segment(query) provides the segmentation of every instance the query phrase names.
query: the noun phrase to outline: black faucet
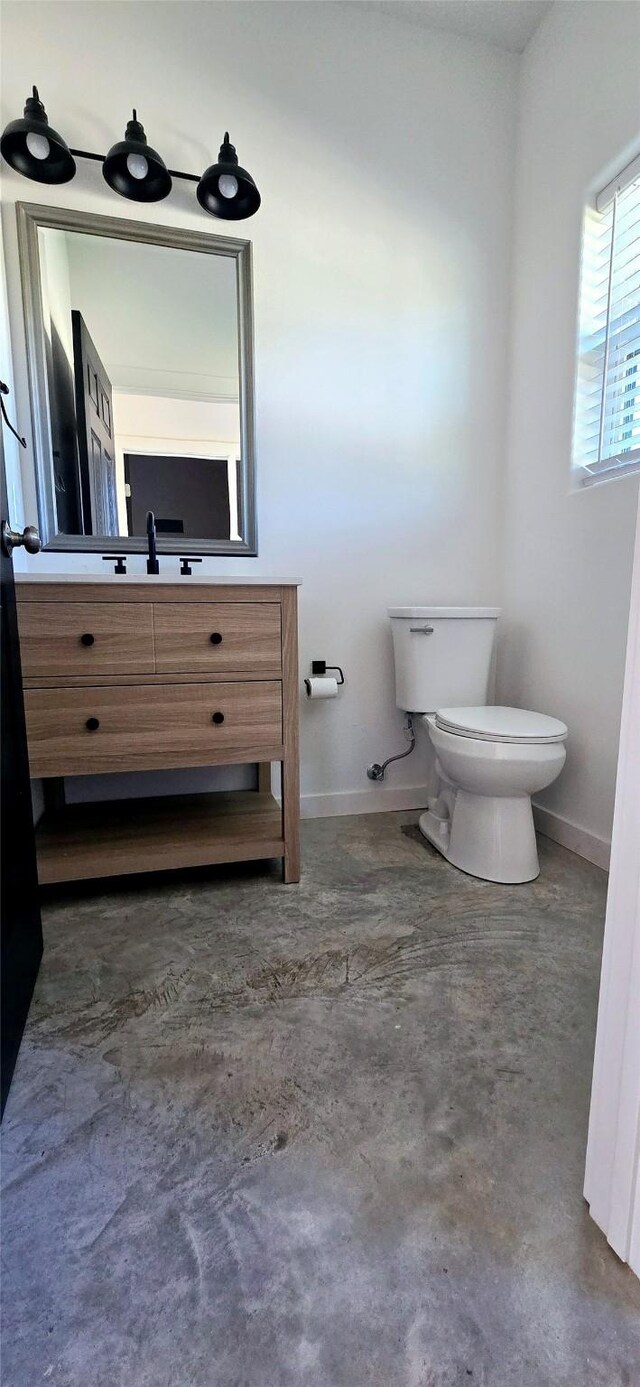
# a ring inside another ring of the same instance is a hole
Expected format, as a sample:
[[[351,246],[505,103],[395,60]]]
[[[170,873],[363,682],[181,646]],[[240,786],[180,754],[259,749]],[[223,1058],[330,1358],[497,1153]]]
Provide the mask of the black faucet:
[[[152,510],[147,512],[146,521],[146,527],[148,542],[148,548],[149,552],[147,562],[147,574],[159,574],[159,564],[157,556],[156,541],[156,531],[155,516]]]

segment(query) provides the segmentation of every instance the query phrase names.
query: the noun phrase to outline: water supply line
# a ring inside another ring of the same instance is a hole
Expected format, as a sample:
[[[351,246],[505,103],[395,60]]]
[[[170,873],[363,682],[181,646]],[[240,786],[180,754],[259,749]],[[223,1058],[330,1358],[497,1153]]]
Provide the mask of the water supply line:
[[[384,780],[386,770],[388,766],[394,762],[404,759],[412,753],[416,744],[416,738],[413,723],[413,714],[407,713],[404,730],[405,736],[411,741],[408,749],[403,752],[390,757],[383,763],[374,763],[367,768],[367,775],[370,780],[378,782]]]

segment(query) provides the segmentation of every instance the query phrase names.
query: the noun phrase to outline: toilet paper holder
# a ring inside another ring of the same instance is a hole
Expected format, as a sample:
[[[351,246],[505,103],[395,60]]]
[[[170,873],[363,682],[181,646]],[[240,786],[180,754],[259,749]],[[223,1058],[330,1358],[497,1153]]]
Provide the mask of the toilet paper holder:
[[[343,670],[338,666],[333,666],[327,665],[326,661],[322,660],[312,660],[311,665],[311,672],[312,676],[325,676],[329,671],[333,672],[337,671],[340,677],[337,681],[339,686],[343,685],[345,681]]]

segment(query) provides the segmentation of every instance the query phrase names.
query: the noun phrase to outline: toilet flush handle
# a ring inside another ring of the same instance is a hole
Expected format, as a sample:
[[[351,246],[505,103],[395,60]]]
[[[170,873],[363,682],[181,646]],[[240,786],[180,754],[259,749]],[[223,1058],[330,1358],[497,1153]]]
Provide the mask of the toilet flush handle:
[[[424,626],[414,626],[410,627],[410,632],[417,634],[429,635],[433,634],[434,630],[433,626],[426,625]]]

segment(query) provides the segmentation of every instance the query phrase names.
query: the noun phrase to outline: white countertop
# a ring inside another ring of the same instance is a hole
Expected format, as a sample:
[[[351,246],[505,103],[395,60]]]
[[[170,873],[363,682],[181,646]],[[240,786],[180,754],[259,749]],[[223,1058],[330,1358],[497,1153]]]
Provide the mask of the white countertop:
[[[148,584],[150,586],[165,584],[191,586],[210,586],[214,585],[229,586],[300,586],[302,582],[301,578],[265,575],[259,576],[239,576],[201,575],[183,576],[178,573],[154,575],[149,575],[145,573],[120,575],[101,572],[97,573],[78,572],[74,573],[59,573],[51,571],[42,573],[16,573],[15,578],[17,583],[53,583],[58,584],[73,583],[104,584],[119,586]]]

